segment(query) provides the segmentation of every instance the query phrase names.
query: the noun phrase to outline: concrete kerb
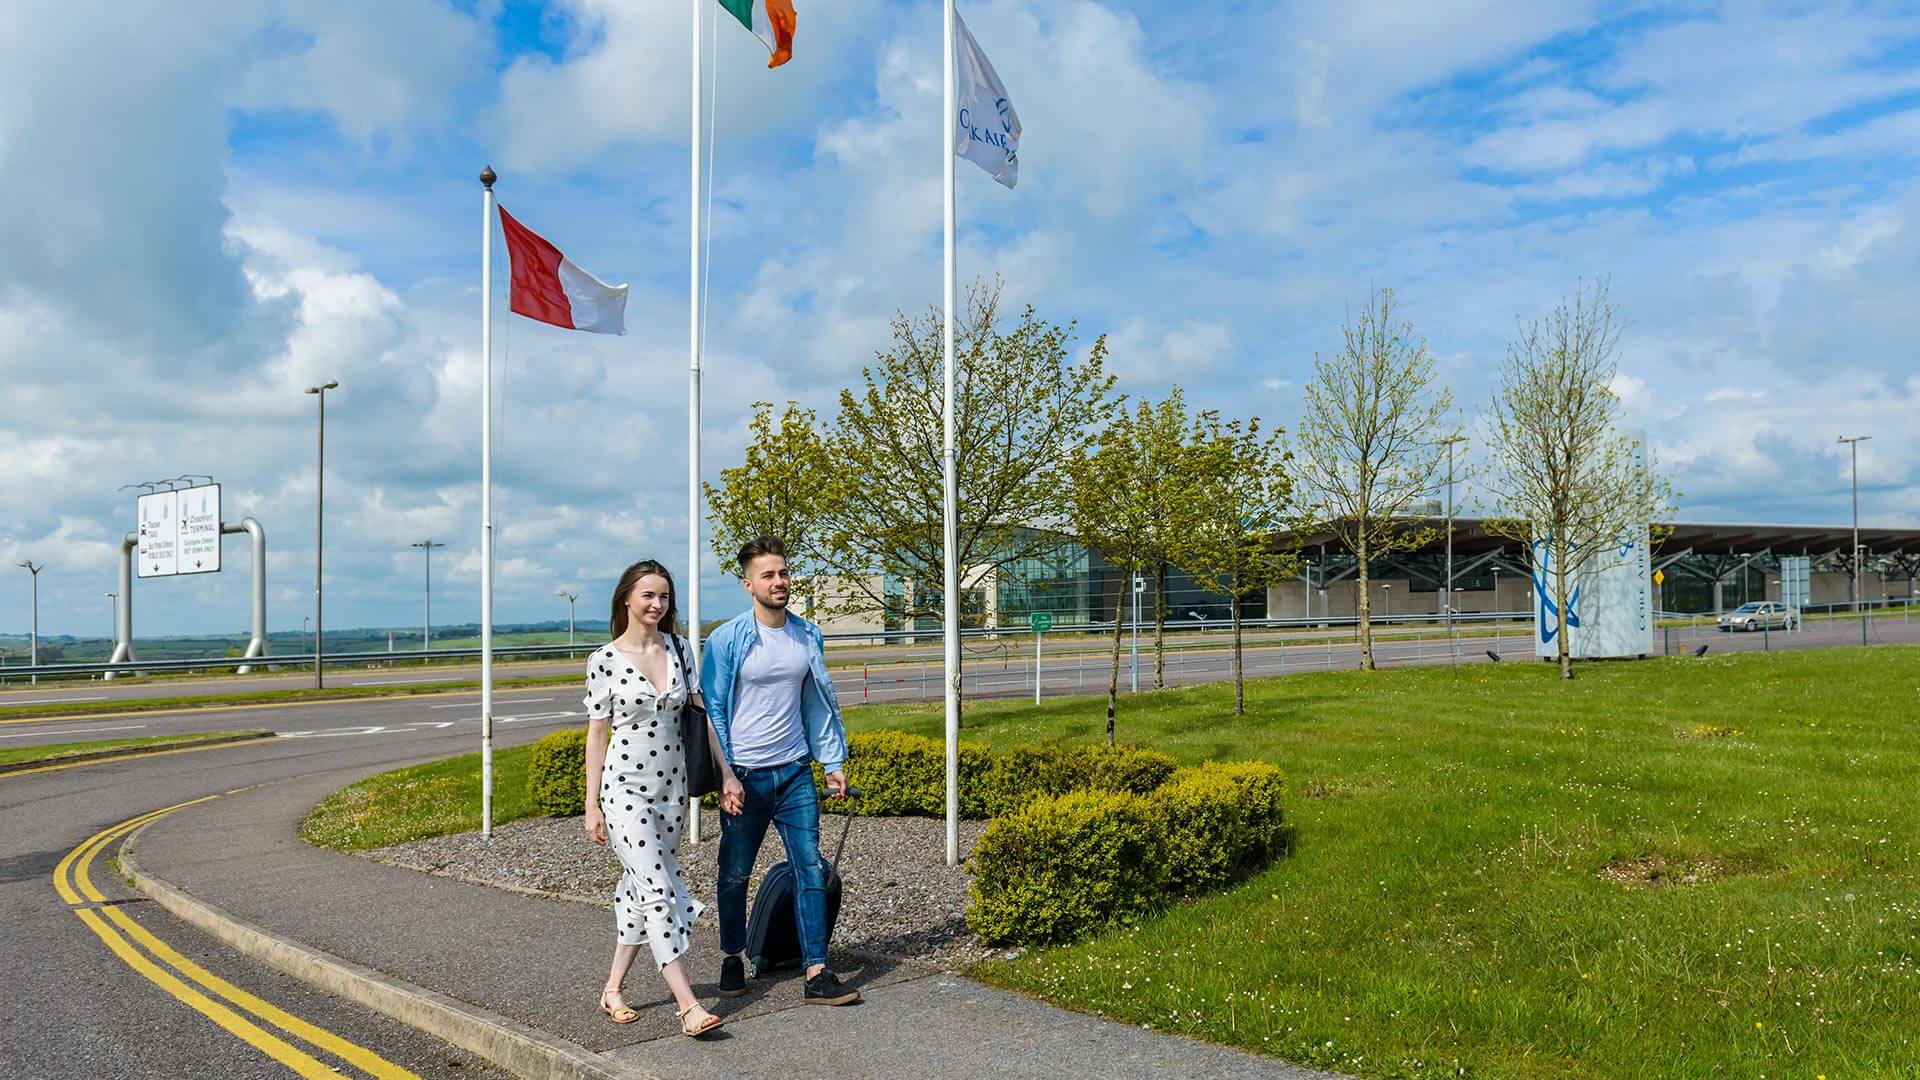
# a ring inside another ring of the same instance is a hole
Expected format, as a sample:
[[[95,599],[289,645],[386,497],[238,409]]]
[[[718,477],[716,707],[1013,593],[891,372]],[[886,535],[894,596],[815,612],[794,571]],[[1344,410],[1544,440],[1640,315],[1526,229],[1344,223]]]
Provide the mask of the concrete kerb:
[[[131,833],[119,848],[119,863],[134,885],[171,914],[240,952],[329,993],[370,1008],[484,1058],[527,1080],[660,1080],[656,1075],[613,1064],[587,1048],[511,1019],[280,936],[256,926],[141,870],[135,858],[135,842],[145,826]]]

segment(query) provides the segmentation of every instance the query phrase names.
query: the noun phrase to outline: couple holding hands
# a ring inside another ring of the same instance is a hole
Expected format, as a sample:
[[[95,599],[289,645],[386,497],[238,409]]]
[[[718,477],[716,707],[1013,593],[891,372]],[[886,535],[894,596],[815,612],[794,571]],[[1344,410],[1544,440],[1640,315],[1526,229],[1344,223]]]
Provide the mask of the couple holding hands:
[[[625,569],[612,596],[611,642],[591,655],[587,673],[586,834],[613,849],[624,867],[615,894],[617,944],[599,1006],[614,1023],[630,1023],[639,1016],[621,996],[624,977],[644,943],[676,999],[682,1034],[698,1037],[723,1023],[696,999],[684,967],[691,927],[706,906],[689,893],[676,858],[686,816],[690,752],[710,751],[721,775],[721,829],[717,898],[722,957],[718,992],[725,998],[746,994],[747,882],[769,824],[778,830],[795,875],[794,904],[808,1003],[845,1005],[860,998],[826,967],[827,927],[825,871],[818,846],[819,810],[811,763],[823,765],[830,797],[845,795],[846,734],[816,625],[787,612],[790,579],[781,540],[763,536],[743,546],[737,557],[752,606],[713,632],[697,672],[686,640],[673,632],[678,613],[672,575],[659,561],[643,560]],[[707,747],[684,746],[682,709],[703,707]]]

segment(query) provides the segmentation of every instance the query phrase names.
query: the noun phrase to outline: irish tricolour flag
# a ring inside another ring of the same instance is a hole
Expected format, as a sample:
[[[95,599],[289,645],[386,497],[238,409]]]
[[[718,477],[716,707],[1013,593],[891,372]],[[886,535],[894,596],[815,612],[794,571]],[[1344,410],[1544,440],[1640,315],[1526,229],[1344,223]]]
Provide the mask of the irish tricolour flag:
[[[624,334],[624,308],[628,293],[627,284],[609,285],[574,264],[555,246],[517,221],[502,206],[498,209],[511,265],[510,306],[512,312],[559,327],[609,334]]]
[[[797,16],[791,0],[718,0],[719,5],[764,43],[770,51],[769,68],[778,67],[791,59]]]

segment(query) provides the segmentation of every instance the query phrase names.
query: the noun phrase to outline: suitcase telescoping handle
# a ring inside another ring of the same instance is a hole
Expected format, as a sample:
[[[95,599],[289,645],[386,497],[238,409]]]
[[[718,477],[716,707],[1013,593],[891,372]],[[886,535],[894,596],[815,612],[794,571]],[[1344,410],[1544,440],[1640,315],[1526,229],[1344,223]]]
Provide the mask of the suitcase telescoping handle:
[[[863,793],[859,788],[849,786],[846,790],[845,795],[840,797],[848,800],[848,808],[844,816],[842,835],[839,840],[833,865],[837,868],[843,854],[845,845],[847,841],[852,819],[854,815],[852,800],[859,798]]]

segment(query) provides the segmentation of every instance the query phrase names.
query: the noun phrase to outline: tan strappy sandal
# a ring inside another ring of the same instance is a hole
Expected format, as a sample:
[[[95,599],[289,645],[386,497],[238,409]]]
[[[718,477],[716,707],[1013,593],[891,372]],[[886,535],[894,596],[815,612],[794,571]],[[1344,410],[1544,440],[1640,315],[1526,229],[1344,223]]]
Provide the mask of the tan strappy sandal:
[[[599,1003],[601,1009],[615,1024],[626,1024],[631,1023],[638,1019],[640,1013],[625,1004],[623,999],[621,1004],[616,1007],[608,1003],[608,996],[612,994],[619,994],[620,990],[612,988],[603,988]]]
[[[697,1002],[677,1011],[681,1033],[688,1037],[697,1038],[714,1030],[721,1026],[723,1022],[721,1018],[706,1011],[700,1003]],[[690,1015],[694,1009],[700,1009],[705,1015],[705,1020],[697,1023],[690,1022]]]

